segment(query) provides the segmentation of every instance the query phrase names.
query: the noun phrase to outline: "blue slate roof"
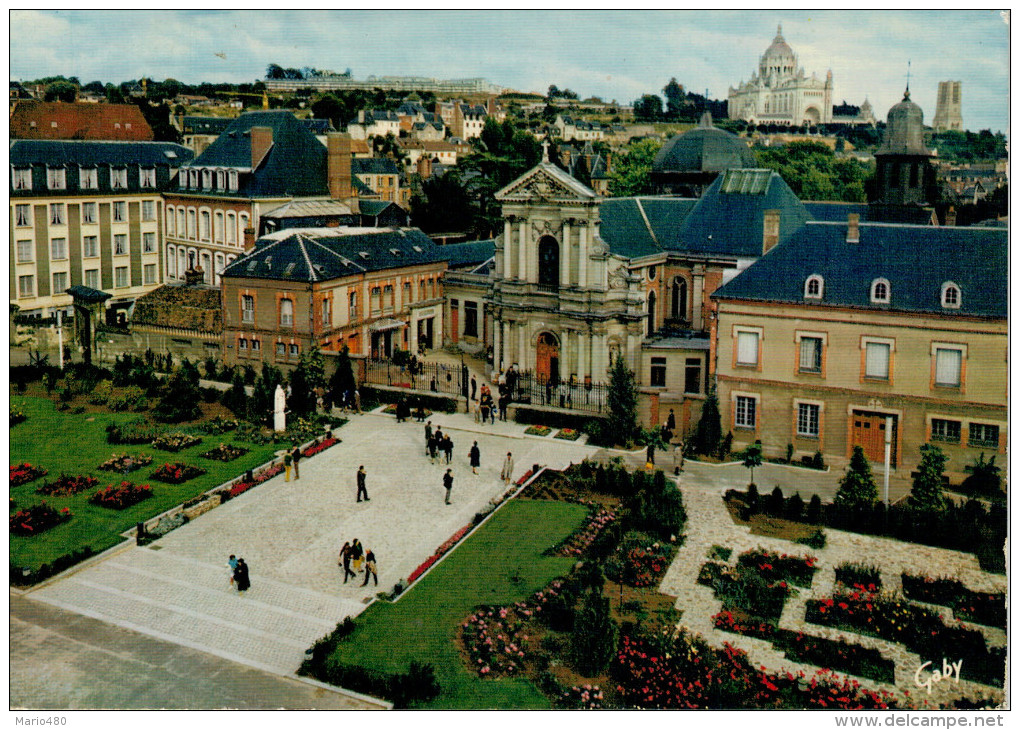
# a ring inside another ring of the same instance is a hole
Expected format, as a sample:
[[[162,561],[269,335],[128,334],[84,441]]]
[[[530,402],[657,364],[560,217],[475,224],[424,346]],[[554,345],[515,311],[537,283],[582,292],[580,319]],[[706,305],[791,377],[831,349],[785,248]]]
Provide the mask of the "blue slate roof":
[[[250,130],[254,127],[270,127],[273,131],[273,145],[255,171],[240,174],[239,191],[217,195],[235,195],[239,197],[328,196],[326,149],[303,122],[288,111],[256,111],[239,115],[220,135],[190,166],[197,168],[250,168],[252,164]]]
[[[351,161],[351,170],[353,174],[358,175],[364,174],[387,175],[399,175],[399,169],[394,161],[388,158],[353,158]]]
[[[693,208],[697,201],[693,199],[673,198],[636,197],[632,198],[610,198],[600,202],[600,235],[603,241],[608,244],[612,253],[630,258],[635,258],[654,254],[665,250],[667,242],[675,240],[677,230],[685,217]]]
[[[301,121],[309,131],[316,135],[323,135],[329,132],[336,131],[329,119],[306,118],[301,120]]]
[[[899,223],[917,225],[930,225],[932,210],[925,207],[836,202],[803,201],[804,206],[814,220],[833,222],[846,222],[849,214],[858,214],[860,222],[872,222]]]
[[[439,246],[440,258],[448,261],[450,268],[461,268],[467,266],[476,266],[485,262],[494,256],[495,240],[484,240],[449,244]]]
[[[288,229],[259,238],[250,252],[227,266],[221,276],[308,282],[324,281],[361,273],[445,261],[439,246],[417,228],[306,228],[302,229]]]
[[[220,134],[228,127],[233,120],[232,118],[224,117],[184,116],[182,124],[184,134]]]
[[[809,223],[715,292],[713,298],[809,304],[938,314],[948,316],[971,316],[1005,318],[1007,314],[1008,233],[1007,229],[864,224],[859,227],[859,243],[846,242],[846,224]],[[943,309],[940,297],[942,284],[950,280],[961,288],[960,309]],[[803,296],[805,280],[814,273],[824,277],[823,300],[805,300]],[[890,304],[870,303],[871,283],[879,277],[890,281]]]

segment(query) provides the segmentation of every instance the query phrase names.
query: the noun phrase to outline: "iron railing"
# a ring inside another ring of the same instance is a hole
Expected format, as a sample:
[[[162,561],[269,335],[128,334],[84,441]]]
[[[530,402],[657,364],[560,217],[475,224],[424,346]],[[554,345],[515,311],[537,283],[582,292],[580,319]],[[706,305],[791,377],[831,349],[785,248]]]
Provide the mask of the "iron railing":
[[[466,366],[433,362],[420,362],[413,364],[397,365],[388,359],[369,359],[366,364],[366,382],[429,391],[455,396],[463,396],[468,394],[470,376]]]

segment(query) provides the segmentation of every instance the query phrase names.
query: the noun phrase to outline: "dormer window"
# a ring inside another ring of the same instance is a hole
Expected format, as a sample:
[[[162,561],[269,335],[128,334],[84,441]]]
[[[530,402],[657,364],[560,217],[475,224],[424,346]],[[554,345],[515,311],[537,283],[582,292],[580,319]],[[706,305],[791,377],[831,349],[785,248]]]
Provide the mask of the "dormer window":
[[[53,190],[63,190],[66,186],[66,182],[65,169],[61,167],[59,168],[47,168],[47,181],[48,189]]]
[[[225,189],[225,172],[221,170],[216,172],[216,188],[221,190]]]
[[[32,188],[31,172],[31,168],[14,168],[13,171],[12,184],[14,190],[28,190]]]
[[[953,282],[946,282],[942,285],[941,292],[941,304],[943,308],[958,309],[961,304],[961,295],[960,288]]]
[[[209,170],[202,170],[202,188],[207,190],[212,188],[212,172]]]
[[[155,168],[140,168],[140,186],[143,188],[156,188],[156,172]]]
[[[871,292],[870,297],[871,303],[882,304],[889,304],[891,296],[891,291],[888,279],[880,278],[873,281],[871,287]]]
[[[229,171],[229,190],[234,191],[238,190],[238,171]]]
[[[189,187],[194,188],[198,188],[199,182],[199,174],[198,170],[193,169],[189,171]]]
[[[805,280],[804,298],[809,299],[822,299],[824,288],[824,282],[822,277],[814,273]]]
[[[111,188],[116,189],[127,189],[127,168],[112,168],[110,172],[111,176]]]
[[[80,189],[98,189],[98,180],[97,169],[93,167],[89,168],[85,167],[80,168]]]

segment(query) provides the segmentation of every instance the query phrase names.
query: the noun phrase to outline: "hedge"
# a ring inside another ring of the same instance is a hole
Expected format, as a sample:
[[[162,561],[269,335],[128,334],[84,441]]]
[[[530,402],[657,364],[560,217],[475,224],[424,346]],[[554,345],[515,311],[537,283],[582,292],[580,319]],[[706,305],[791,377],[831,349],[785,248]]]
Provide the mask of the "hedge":
[[[369,403],[375,402],[388,404],[396,403],[402,399],[407,399],[413,408],[419,404],[428,410],[450,413],[455,413],[461,410],[457,399],[440,395],[424,394],[417,391],[404,391],[379,388],[363,383],[359,388],[362,401],[363,410],[367,410]]]

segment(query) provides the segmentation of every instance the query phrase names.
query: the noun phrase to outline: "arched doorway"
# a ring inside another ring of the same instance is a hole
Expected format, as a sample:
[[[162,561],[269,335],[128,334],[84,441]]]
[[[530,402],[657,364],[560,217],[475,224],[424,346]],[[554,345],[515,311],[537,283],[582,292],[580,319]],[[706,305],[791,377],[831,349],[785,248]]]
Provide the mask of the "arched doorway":
[[[812,106],[804,110],[804,124],[816,125],[820,123],[821,119],[821,115],[819,111],[816,107]]]
[[[679,321],[687,321],[687,284],[686,280],[678,276],[673,281],[671,287],[671,319]]]
[[[560,251],[558,242],[552,236],[543,236],[539,242],[539,277],[539,284],[544,286],[555,287],[559,286]]]
[[[558,339],[552,333],[544,332],[538,336],[536,348],[536,375],[540,383],[550,382],[557,383],[559,378],[559,346]]]
[[[656,329],[656,295],[654,291],[649,293],[647,304],[647,336],[654,336]]]

